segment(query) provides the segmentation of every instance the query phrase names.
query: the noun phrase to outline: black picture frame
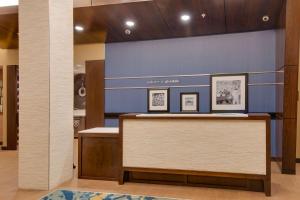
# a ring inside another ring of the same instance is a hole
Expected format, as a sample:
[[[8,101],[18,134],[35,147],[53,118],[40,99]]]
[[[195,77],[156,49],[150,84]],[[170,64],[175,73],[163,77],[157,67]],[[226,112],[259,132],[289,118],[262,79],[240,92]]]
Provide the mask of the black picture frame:
[[[199,93],[197,92],[184,92],[180,93],[180,112],[192,113],[196,112],[195,113],[200,111],[199,97]],[[196,110],[184,110],[182,103],[183,105],[183,99],[184,95],[195,95],[196,97]]]
[[[249,77],[248,73],[240,73],[236,74],[221,74],[211,75],[210,78],[210,112],[213,113],[248,113],[248,81]],[[213,109],[213,100],[214,100],[212,96],[213,92],[213,78],[216,77],[230,77],[230,76],[234,77],[239,76],[243,76],[245,79],[245,86],[244,84],[245,90],[245,109],[229,110],[227,110]]]
[[[148,88],[147,91],[147,109],[148,113],[169,113],[170,111],[170,88]],[[159,110],[151,109],[150,100],[150,92],[153,91],[163,91],[167,92],[167,105],[165,110]]]

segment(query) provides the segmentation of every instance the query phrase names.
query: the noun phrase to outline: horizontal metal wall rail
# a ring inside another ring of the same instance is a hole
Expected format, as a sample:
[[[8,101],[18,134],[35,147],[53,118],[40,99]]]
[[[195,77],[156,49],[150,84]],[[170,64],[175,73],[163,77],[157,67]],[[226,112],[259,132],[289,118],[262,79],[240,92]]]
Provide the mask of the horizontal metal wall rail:
[[[105,80],[124,80],[137,79],[141,79],[170,78],[190,77],[202,77],[214,75],[220,75],[225,74],[223,75],[234,74],[232,73],[217,73],[213,74],[198,74],[182,75],[178,75],[158,76],[146,76],[126,77],[117,77],[105,78]],[[156,86],[154,85],[146,87],[147,86],[141,87],[110,87],[104,89],[106,90],[122,90],[137,89],[141,89],[160,88],[193,88],[210,87],[210,84],[204,84],[202,85],[170,85]],[[250,75],[266,74],[275,73],[283,73],[285,72],[281,70],[279,71],[272,71],[252,72],[244,72],[234,73],[237,74],[247,73]],[[265,86],[280,85],[284,85],[284,83],[250,83],[252,84],[248,84],[248,86]]]
[[[261,72],[247,72],[229,73],[222,73],[206,74],[202,74],[178,75],[174,75],[156,76],[141,76],[123,77],[109,77],[104,79],[107,80],[118,80],[135,79],[144,79],[161,78],[171,78],[188,77],[199,77],[215,75],[220,75],[225,74],[223,75],[232,74],[237,74],[248,73],[250,75],[260,74],[277,73],[284,73],[284,71],[263,71]]]
[[[181,85],[179,86],[161,86],[139,87],[117,87],[109,88],[105,88],[105,90],[120,90],[137,89],[142,89],[159,88],[197,88],[206,87],[210,87],[210,85]],[[256,83],[254,84],[248,84],[248,86],[265,86],[280,85],[284,85],[284,83]]]

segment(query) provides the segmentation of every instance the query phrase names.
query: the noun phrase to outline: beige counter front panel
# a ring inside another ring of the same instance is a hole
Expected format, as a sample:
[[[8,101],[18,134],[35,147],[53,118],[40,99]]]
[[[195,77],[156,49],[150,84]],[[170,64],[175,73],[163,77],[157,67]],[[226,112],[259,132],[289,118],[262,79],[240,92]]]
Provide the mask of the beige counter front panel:
[[[125,119],[123,123],[123,167],[130,167],[187,170],[236,173],[257,174],[266,175],[266,122],[257,120],[225,120],[173,119]]]

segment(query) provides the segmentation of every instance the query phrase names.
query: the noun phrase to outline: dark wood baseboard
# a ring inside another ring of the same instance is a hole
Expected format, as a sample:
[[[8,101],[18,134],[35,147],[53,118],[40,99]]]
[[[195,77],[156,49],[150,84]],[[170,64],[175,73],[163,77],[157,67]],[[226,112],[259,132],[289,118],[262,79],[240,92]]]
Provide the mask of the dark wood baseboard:
[[[281,162],[282,160],[282,159],[277,157],[273,157],[272,156],[271,161],[277,162]],[[300,158],[296,158],[296,163],[300,163]]]
[[[133,168],[123,167],[119,179],[119,184],[123,185],[125,181],[142,183],[159,184],[178,185],[189,186],[200,186],[215,188],[234,189],[250,191],[261,192],[265,192],[265,196],[271,196],[271,185],[270,176],[267,171],[267,175],[247,174],[230,173],[210,172],[193,171],[179,170],[161,169],[141,168]]]
[[[238,177],[240,178],[234,177],[223,177],[219,176],[219,177],[195,175],[179,174],[154,173],[144,172],[137,172],[127,171],[124,175],[124,181],[140,183],[156,184],[175,185],[181,186],[204,187],[212,188],[231,189],[249,191],[260,192],[264,192],[264,187],[265,187],[263,179],[254,179],[246,178]]]
[[[7,147],[2,146],[1,149],[2,150],[7,150]]]
[[[98,180],[113,181],[118,181],[118,177],[113,177],[99,176],[81,176],[78,178],[82,179],[93,180]]]
[[[283,169],[281,170],[282,174],[293,175],[297,174],[296,173],[296,171],[294,170],[287,169]]]
[[[117,119],[122,115],[127,114],[129,113],[105,113],[104,116],[105,114],[105,119]]]
[[[282,160],[282,158],[277,157],[273,157],[272,156],[271,161],[276,162],[281,162]]]

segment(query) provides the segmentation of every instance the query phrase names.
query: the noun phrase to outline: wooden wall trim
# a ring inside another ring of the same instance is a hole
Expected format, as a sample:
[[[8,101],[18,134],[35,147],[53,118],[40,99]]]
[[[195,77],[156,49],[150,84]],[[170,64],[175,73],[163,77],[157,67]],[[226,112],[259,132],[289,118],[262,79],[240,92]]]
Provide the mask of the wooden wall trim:
[[[144,168],[125,167],[123,168],[125,171],[153,173],[172,174],[176,174],[180,175],[183,174],[187,175],[204,176],[220,177],[229,178],[241,178],[252,179],[256,179],[260,180],[265,178],[265,175],[248,174],[230,173],[215,172],[203,171],[198,171],[178,170],[164,169]]]
[[[297,117],[297,111],[298,91],[298,66],[287,66],[285,67],[284,80],[284,106],[283,104],[284,118],[287,119],[296,119]]]
[[[284,114],[283,125],[282,150],[282,173],[289,174],[296,174],[296,152],[297,130],[297,112],[298,90],[298,78],[299,56],[299,46],[300,24],[299,25],[300,17],[300,1],[287,0],[286,5],[285,33],[285,54],[284,63],[285,67],[284,86],[284,95],[283,110]]]
[[[276,69],[284,67],[284,88],[278,86],[276,90],[277,112],[283,112],[283,120],[277,120],[277,124],[276,135],[278,154],[277,156],[281,158],[282,173],[291,174],[296,174],[296,156],[297,118],[298,84],[299,49],[300,27],[299,20],[300,22],[300,1],[290,0],[285,0],[282,9],[281,15],[278,24],[278,28],[276,38]],[[283,80],[283,77],[275,77],[278,79]]]
[[[299,20],[300,22],[300,11],[299,13],[300,7],[300,1],[296,0],[286,0],[286,10],[285,33],[286,37],[285,48],[285,66],[298,66],[299,64],[299,43],[300,25]]]
[[[284,119],[283,124],[283,134],[284,132],[282,154],[283,154],[282,159],[282,173],[289,174],[296,174],[296,148],[297,128],[297,119]]]
[[[105,100],[105,89],[104,91],[105,85],[105,62],[102,60],[96,60],[94,61],[87,61],[86,64],[86,129],[97,127],[103,127],[104,125]]]
[[[121,115],[128,114],[126,113],[105,113],[105,119],[118,119]]]

